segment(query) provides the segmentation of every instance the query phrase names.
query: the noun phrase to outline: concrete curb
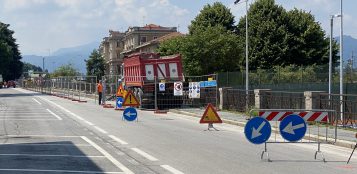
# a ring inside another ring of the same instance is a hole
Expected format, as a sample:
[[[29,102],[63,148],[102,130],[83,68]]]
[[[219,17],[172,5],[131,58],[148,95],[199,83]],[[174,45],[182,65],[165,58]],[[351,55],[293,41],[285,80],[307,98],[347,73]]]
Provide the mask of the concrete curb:
[[[348,141],[339,139],[338,138],[336,143],[328,143],[334,145],[341,147],[344,147],[353,149],[355,145],[356,142]],[[182,111],[175,109],[170,109],[169,112],[180,114],[188,116],[196,117],[197,118],[201,118],[202,116],[197,114],[188,112],[186,111]],[[223,119],[221,118],[223,123],[243,127],[247,124],[245,122],[233,121],[234,120]],[[305,141],[306,140],[317,141],[318,139],[323,142],[324,141],[326,140],[326,137],[314,135],[309,135],[311,136],[304,136]],[[273,128],[272,132],[276,133],[280,132],[274,128]],[[332,138],[328,138],[329,141],[332,142],[335,140]]]

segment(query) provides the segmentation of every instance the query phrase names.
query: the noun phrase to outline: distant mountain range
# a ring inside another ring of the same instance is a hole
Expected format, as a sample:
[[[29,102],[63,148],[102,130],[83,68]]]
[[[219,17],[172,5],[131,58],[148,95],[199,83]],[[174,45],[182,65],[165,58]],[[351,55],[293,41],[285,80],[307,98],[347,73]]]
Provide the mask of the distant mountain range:
[[[47,69],[51,72],[61,65],[68,64],[73,64],[75,68],[76,68],[82,73],[86,74],[86,66],[84,61],[88,58],[93,49],[98,49],[100,42],[93,42],[91,43],[74,47],[62,48],[52,53],[51,57],[45,56],[45,69]],[[357,39],[353,38],[354,37],[344,35],[344,61],[346,64],[351,57],[352,51],[354,51],[354,67],[357,67]],[[30,63],[34,65],[42,67],[42,56],[32,55],[24,55],[22,61]],[[337,42],[339,42],[339,37],[336,37]]]
[[[94,42],[90,43],[74,47],[64,48],[62,48],[52,53],[50,57],[49,56],[27,55],[23,55],[22,61],[25,62],[30,63],[34,65],[39,66],[42,68],[42,58],[45,57],[45,69],[49,70],[49,72],[53,72],[56,68],[62,65],[68,64],[72,64],[79,72],[85,74],[86,72],[86,65],[84,60],[88,59],[91,53],[94,49],[98,49],[100,42]]]
[[[343,48],[344,52],[343,50],[344,63],[347,64],[348,60],[350,60],[352,56],[352,52],[354,52],[354,64],[353,62],[355,69],[357,66],[357,39],[350,36],[344,35],[343,38],[343,44],[344,42]],[[340,37],[337,37],[335,38],[338,43],[340,43]]]

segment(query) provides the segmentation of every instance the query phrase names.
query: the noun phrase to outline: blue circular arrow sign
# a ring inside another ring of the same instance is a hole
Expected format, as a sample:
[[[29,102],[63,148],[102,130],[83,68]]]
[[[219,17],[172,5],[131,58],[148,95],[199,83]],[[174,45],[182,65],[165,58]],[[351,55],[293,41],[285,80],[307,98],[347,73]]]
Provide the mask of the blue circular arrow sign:
[[[130,108],[126,108],[123,113],[123,116],[125,120],[130,121],[134,121],[137,117],[137,112],[135,108],[129,107]]]
[[[279,127],[281,136],[286,140],[292,142],[298,141],[302,139],[304,136],[306,132],[307,128],[306,122],[305,121],[301,116],[292,114],[293,115],[289,115],[282,120]]]
[[[245,130],[244,132],[246,137],[248,141],[254,144],[261,144],[267,141],[269,138],[271,134],[271,126],[269,122],[265,119],[260,117],[255,117],[251,119],[250,119],[245,126]]]
[[[121,108],[123,103],[123,98],[121,97],[117,97],[117,103],[116,101],[117,108]]]

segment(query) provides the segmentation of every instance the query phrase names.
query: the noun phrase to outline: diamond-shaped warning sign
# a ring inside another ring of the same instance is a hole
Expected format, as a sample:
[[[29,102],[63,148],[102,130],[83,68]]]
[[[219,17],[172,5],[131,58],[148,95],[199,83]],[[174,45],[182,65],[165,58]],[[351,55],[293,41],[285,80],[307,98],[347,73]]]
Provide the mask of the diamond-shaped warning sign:
[[[200,123],[222,123],[222,121],[214,108],[212,104],[209,103],[202,117],[201,118]]]
[[[138,100],[136,98],[131,91],[129,91],[125,98],[123,103],[122,106],[139,106],[140,104]]]

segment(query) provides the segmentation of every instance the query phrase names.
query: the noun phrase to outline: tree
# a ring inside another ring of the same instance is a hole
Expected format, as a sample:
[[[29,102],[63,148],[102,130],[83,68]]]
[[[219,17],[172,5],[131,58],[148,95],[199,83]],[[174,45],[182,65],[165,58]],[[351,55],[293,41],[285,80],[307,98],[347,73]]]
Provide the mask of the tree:
[[[105,63],[104,59],[98,51],[99,50],[94,49],[90,56],[88,60],[84,61],[86,62],[87,75],[90,76],[96,76],[97,78],[98,79],[102,79],[100,78],[104,75],[105,67]]]
[[[31,70],[35,72],[42,72],[42,68],[38,66],[28,63],[25,63],[23,64],[23,68],[22,72],[24,72],[25,77],[28,77],[28,74],[25,72],[29,72],[27,71]]]
[[[214,27],[207,27],[204,29],[198,29],[196,33],[184,37],[180,37],[173,39],[165,41],[161,43],[158,52],[164,55],[174,54],[178,53],[182,54],[183,60],[184,72],[188,75],[197,75],[210,74],[218,72],[233,71],[239,70],[239,66],[243,59],[242,51],[241,46],[238,41],[238,37],[232,32],[227,31],[224,27],[220,26],[216,26]]]
[[[269,69],[275,66],[302,65],[311,65],[315,64],[320,65],[328,63],[329,47],[329,40],[326,36],[319,23],[315,21],[314,17],[309,13],[295,9],[287,12],[283,7],[275,4],[275,0],[257,0],[250,8],[248,13],[249,27],[249,57],[250,69],[256,69],[260,68],[265,69]],[[237,28],[237,34],[238,32],[240,42],[245,46],[245,17],[240,19]],[[337,47],[334,41],[333,60],[337,60]]]
[[[70,76],[76,76],[80,75],[80,74],[77,69],[74,68],[72,64],[66,64],[68,65],[63,65],[57,68],[51,75],[51,77]]]
[[[14,31],[10,30],[9,27],[11,25],[0,22],[0,73],[3,77],[5,81],[9,80],[13,80],[18,78],[21,76],[23,63],[20,61],[22,57],[18,49],[18,45],[16,44],[16,40],[17,39],[13,38]]]
[[[208,27],[212,27],[220,25],[224,27],[227,31],[234,31],[235,27],[234,23],[235,23],[233,14],[231,13],[229,9],[220,2],[216,2],[212,5],[208,4],[204,6],[202,10],[200,11],[199,15],[196,16],[194,20],[191,21],[191,25],[189,27],[189,34],[193,34],[204,29]]]

